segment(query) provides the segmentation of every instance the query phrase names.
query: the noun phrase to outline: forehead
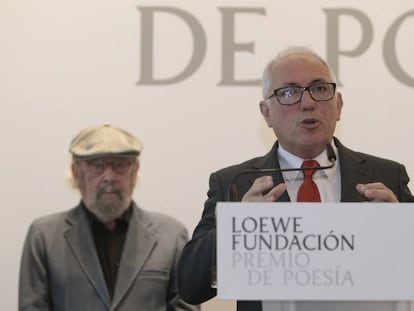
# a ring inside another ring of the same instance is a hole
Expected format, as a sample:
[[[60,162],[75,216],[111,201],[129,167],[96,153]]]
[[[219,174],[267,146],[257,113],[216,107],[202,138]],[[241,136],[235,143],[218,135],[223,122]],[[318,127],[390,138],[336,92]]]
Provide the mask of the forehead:
[[[97,157],[90,160],[88,161],[122,161],[124,160],[127,161],[135,159],[132,157],[114,156],[103,156],[101,157]]]
[[[294,84],[305,86],[313,82],[320,81],[331,82],[331,80],[328,68],[318,59],[309,55],[290,55],[275,63],[271,71],[271,77],[272,85],[279,86]]]
[[[114,155],[109,155],[111,156],[98,156],[90,159],[78,160],[75,162],[82,162],[86,163],[106,161],[132,161],[136,159],[135,157],[118,156]]]

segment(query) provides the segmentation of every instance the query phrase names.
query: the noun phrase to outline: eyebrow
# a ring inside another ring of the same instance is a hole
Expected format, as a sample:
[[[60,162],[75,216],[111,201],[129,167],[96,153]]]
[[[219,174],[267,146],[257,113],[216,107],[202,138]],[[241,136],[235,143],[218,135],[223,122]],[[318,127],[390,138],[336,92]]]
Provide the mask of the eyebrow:
[[[316,80],[312,80],[308,85],[311,85],[319,83],[330,83],[328,82],[323,79],[314,79]],[[298,83],[294,82],[288,82],[290,83],[285,83],[283,87],[296,86],[301,86]]]

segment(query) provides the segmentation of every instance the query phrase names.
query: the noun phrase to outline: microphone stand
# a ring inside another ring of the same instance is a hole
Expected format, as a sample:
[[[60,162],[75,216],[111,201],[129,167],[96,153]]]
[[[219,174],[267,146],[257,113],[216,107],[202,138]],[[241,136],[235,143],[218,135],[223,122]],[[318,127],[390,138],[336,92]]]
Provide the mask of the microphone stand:
[[[285,172],[294,171],[317,170],[322,170],[332,168],[335,164],[336,160],[336,156],[331,144],[327,144],[326,147],[327,153],[327,157],[331,164],[326,166],[311,167],[303,168],[287,168],[283,169],[279,168],[261,169],[247,170],[241,172],[235,175],[231,180],[228,187],[226,195],[226,202],[231,202],[236,196],[237,191],[235,188],[235,181],[241,176],[247,174],[263,174],[270,173]]]

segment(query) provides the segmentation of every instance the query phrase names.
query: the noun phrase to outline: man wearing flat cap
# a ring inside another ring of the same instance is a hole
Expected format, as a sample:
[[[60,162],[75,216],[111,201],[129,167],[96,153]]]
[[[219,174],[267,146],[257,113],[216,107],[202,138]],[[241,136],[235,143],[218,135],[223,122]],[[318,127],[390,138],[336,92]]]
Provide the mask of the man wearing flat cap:
[[[82,130],[72,141],[69,149],[72,156],[71,170],[74,183],[80,192],[81,200],[78,206],[65,212],[43,217],[34,221],[30,227],[24,246],[21,264],[19,287],[19,311],[105,311],[131,311],[135,310],[158,311],[199,310],[198,306],[191,306],[183,302],[177,294],[175,265],[182,248],[188,238],[187,230],[181,223],[171,217],[139,208],[132,199],[139,166],[138,158],[142,148],[141,142],[125,130],[107,124]]]

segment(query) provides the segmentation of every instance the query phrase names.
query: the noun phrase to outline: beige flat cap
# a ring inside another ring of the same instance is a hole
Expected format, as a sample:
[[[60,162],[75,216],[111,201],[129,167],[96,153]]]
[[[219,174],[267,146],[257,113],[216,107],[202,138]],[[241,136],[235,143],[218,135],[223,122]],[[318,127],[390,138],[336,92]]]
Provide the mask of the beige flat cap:
[[[108,124],[104,124],[98,126],[87,128],[80,131],[71,141],[69,150],[73,157],[79,159],[89,159],[111,155],[135,157],[139,155],[142,149],[142,144],[140,140],[128,132],[120,128]]]

